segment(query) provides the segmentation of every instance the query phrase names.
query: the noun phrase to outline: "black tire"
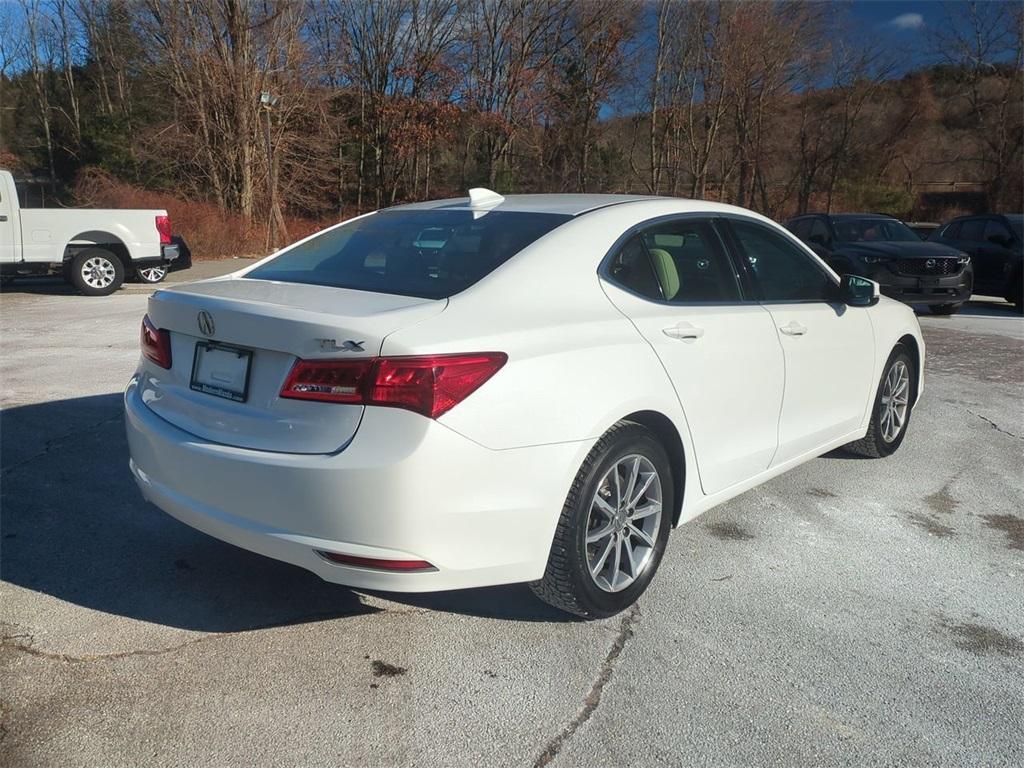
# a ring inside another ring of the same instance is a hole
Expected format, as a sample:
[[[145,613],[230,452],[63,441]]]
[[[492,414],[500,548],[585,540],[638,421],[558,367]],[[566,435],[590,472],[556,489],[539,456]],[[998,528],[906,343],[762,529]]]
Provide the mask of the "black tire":
[[[151,284],[156,284],[162,282],[165,278],[168,272],[165,266],[158,267],[136,268],[133,274],[134,280],[140,283]]]
[[[871,458],[882,458],[890,455],[898,449],[904,440],[910,422],[915,400],[917,373],[910,352],[901,344],[895,347],[884,366],[872,407],[872,414],[868,430],[864,438],[845,445],[845,449],[851,453]],[[893,368],[900,361],[906,366],[909,375],[908,398],[905,419],[894,439],[887,440],[883,433],[881,411],[886,380]]]
[[[645,590],[656,572],[665,548],[672,523],[674,505],[672,471],[665,449],[652,432],[640,424],[624,421],[617,424],[601,437],[586,458],[574,481],[564,505],[556,530],[544,575],[540,581],[531,583],[531,589],[543,601],[563,611],[585,618],[603,618],[619,613],[634,603]],[[588,566],[586,537],[590,520],[590,508],[602,482],[619,460],[635,454],[646,459],[655,470],[661,487],[661,516],[655,533],[651,522],[654,546],[650,547],[646,564],[638,569],[638,574],[629,585],[617,592],[606,591],[599,587]]]
[[[122,285],[124,278],[124,267],[120,259],[109,251],[99,248],[89,248],[77,254],[71,262],[70,273],[70,282],[83,294],[89,296],[104,296],[112,294]]]
[[[950,304],[943,304],[929,305],[929,308],[932,313],[938,315],[951,315],[957,313],[962,306],[962,303],[954,303]]]

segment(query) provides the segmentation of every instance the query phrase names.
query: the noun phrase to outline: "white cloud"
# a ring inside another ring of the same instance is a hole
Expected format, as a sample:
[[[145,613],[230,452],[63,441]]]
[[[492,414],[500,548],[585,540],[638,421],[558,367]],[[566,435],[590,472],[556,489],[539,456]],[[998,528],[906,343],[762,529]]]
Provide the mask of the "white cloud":
[[[918,13],[907,13],[896,16],[888,22],[888,24],[902,30],[920,29],[924,24],[924,20],[922,15]]]

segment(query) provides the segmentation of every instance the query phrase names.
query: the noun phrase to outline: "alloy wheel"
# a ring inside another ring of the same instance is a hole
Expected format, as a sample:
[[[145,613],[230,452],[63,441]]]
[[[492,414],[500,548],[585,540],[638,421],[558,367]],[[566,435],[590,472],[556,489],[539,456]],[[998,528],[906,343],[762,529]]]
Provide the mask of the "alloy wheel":
[[[907,365],[901,360],[896,360],[886,375],[879,404],[879,419],[883,440],[887,443],[892,443],[899,435],[905,423],[909,406],[909,387],[910,379]]]
[[[82,277],[85,283],[91,287],[97,289],[101,289],[106,288],[113,284],[116,278],[116,272],[113,264],[108,259],[101,257],[95,256],[86,260],[82,267]]]
[[[160,267],[152,267],[148,268],[139,269],[138,273],[141,278],[147,282],[155,283],[160,281],[166,276],[166,268]]]
[[[603,477],[592,500],[588,516],[586,535],[587,566],[593,581],[602,591],[618,592],[633,584],[649,565],[653,557],[662,515],[662,490],[661,479],[653,463],[643,455],[633,454],[619,459]]]

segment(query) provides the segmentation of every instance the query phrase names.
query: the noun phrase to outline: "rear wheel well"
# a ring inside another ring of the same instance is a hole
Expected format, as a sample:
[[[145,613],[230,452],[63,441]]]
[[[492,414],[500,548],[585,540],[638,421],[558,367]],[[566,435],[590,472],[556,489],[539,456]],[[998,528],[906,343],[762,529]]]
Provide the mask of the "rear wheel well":
[[[99,231],[81,232],[73,238],[65,248],[63,256],[63,264],[68,264],[82,251],[92,248],[98,248],[108,251],[117,257],[128,271],[132,266],[132,260],[126,245],[116,236],[106,232]]]
[[[917,340],[911,335],[907,334],[899,339],[896,346],[902,346],[906,348],[914,364],[914,373],[911,390],[911,405],[915,405],[918,394],[921,371],[921,358],[920,351]]]
[[[639,411],[626,416],[622,420],[640,424],[650,430],[655,435],[666,451],[673,469],[673,491],[674,505],[672,521],[674,528],[678,523],[681,514],[685,484],[685,455],[682,441],[675,425],[667,416],[655,411]]]

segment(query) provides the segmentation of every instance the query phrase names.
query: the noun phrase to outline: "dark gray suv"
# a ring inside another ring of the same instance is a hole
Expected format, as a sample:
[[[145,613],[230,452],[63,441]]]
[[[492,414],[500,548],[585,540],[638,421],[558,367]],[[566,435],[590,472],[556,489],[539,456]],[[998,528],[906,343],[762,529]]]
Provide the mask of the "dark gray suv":
[[[973,263],[975,275],[975,292],[985,295],[1000,296],[1013,303],[1018,313],[1024,312],[1022,263],[1024,259],[1024,214],[987,214],[956,218],[943,225],[930,236],[930,242],[952,247],[970,254]]]
[[[839,274],[854,274],[879,282],[882,294],[907,303],[927,304],[935,314],[953,314],[971,296],[973,285],[973,271],[969,255],[955,248],[931,242],[924,242],[899,219],[882,215],[852,213],[848,214],[814,214],[797,217],[787,222],[786,227],[807,244]]]

